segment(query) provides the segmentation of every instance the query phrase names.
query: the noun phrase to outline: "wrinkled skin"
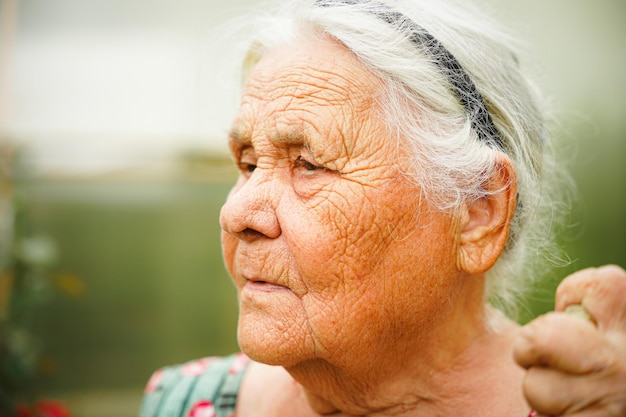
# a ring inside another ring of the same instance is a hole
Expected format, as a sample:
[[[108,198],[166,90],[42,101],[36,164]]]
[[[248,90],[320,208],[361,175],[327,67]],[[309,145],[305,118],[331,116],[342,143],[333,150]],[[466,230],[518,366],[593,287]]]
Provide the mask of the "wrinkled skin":
[[[380,92],[380,81],[341,45],[330,41],[302,39],[270,52],[252,69],[229,138],[231,151],[241,173],[220,215],[225,263],[237,287],[240,305],[238,336],[241,349],[255,361],[242,385],[238,416],[374,415],[379,416],[526,416],[530,410],[520,390],[525,372],[515,364],[511,353],[519,327],[484,307],[484,272],[492,266],[503,249],[516,202],[515,173],[506,155],[497,156],[498,171],[489,184],[502,192],[447,213],[434,209],[422,197],[421,188],[401,175],[398,161],[412,158],[387,130],[376,100]]]
[[[543,416],[600,417],[626,417],[626,271],[616,266],[606,266],[582,270],[566,278],[557,289],[555,311],[538,318],[522,329],[514,347],[515,358],[520,365],[529,369],[522,386],[530,404]],[[573,304],[582,305],[594,319],[595,323],[562,314],[566,307]]]

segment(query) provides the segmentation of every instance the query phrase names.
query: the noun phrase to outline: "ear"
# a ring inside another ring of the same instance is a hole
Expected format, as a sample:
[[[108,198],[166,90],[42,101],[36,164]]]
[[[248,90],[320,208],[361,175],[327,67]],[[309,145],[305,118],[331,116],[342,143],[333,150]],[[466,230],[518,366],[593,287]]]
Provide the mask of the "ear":
[[[459,238],[458,265],[459,269],[472,274],[484,273],[493,266],[502,252],[506,244],[509,232],[510,224],[514,216],[517,197],[517,183],[515,169],[510,159],[502,153],[497,153],[495,170],[485,186],[487,195],[475,201],[467,203],[461,210],[459,218]]]

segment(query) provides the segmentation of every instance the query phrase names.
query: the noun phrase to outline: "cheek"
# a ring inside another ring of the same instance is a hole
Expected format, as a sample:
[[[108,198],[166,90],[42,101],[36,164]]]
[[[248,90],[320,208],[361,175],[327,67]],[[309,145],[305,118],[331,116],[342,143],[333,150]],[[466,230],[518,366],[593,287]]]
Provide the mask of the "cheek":
[[[391,219],[398,219],[397,213],[382,205],[383,201],[375,202],[354,190],[350,193],[330,193],[328,198],[313,208],[302,208],[302,213],[293,206],[291,212],[299,223],[282,229],[289,240],[291,255],[300,280],[307,289],[302,301],[308,318],[310,328],[321,349],[328,349],[324,354],[333,356],[342,351],[352,350],[355,346],[343,346],[351,341],[382,333],[387,321],[384,317],[380,318],[380,308],[386,296],[385,271],[381,266],[390,257],[388,253],[393,243],[387,224]]]
[[[423,233],[429,226],[430,220],[418,214],[421,210],[420,205],[419,191],[400,182],[401,188],[395,180],[391,180],[386,184],[368,187],[352,182],[343,187],[331,190],[317,206],[304,210],[301,216],[307,219],[306,227],[298,230],[309,230],[311,235],[305,245],[300,245],[294,256],[304,253],[308,253],[303,262],[308,258],[314,260],[311,266],[319,270],[337,274],[331,278],[346,281],[354,280],[359,284],[378,273],[385,260],[396,257],[393,252],[406,249],[405,260],[414,255],[414,250],[407,241]]]
[[[317,213],[312,217],[309,209],[305,222],[296,229],[301,231],[294,240],[292,253],[309,290],[309,303],[323,307],[333,305],[343,314],[350,315],[350,311],[360,310],[366,316],[378,307],[402,310],[395,313],[400,316],[410,313],[419,303],[426,311],[438,302],[435,298],[446,298],[433,289],[440,289],[444,292],[441,280],[455,273],[454,241],[450,217],[441,213],[433,213],[420,203],[419,190],[407,187],[386,189],[378,189],[374,195],[354,191],[341,194],[341,199],[329,198],[316,207]]]
[[[285,208],[293,220],[291,224],[283,224],[282,230],[290,244],[291,252],[299,271],[311,292],[327,292],[339,284],[361,279],[372,270],[372,263],[381,256],[386,244],[385,232],[379,228],[375,208],[362,196],[355,193],[340,193],[333,191],[328,193],[319,203],[302,205],[294,204]]]

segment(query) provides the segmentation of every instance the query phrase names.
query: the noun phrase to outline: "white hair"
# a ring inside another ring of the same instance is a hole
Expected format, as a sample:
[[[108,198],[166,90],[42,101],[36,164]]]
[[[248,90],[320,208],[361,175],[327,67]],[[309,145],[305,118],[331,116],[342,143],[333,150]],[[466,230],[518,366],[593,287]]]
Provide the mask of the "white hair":
[[[518,186],[518,204],[506,248],[496,264],[487,274],[486,294],[492,303],[510,314],[514,313],[517,301],[534,280],[544,275],[546,263],[556,251],[552,232],[555,215],[561,211],[556,191],[565,177],[557,168],[545,126],[544,111],[539,106],[539,98],[535,89],[522,73],[512,45],[517,43],[466,0],[454,2],[419,0],[332,2],[332,7],[322,7],[311,0],[291,0],[276,8],[250,16],[240,28],[248,29],[244,76],[265,53],[303,35],[335,39],[347,47],[382,81],[383,91],[379,103],[391,134],[412,148],[414,157],[407,173],[423,189],[424,197],[440,210],[453,210],[464,202],[481,198],[488,194],[484,187],[496,168],[494,154],[502,151],[479,140],[466,110],[461,104],[446,75],[434,62],[436,58],[422,46],[408,39],[407,33],[379,18],[380,8],[386,7],[401,13],[434,36],[459,62],[482,96],[510,159],[515,167]]]

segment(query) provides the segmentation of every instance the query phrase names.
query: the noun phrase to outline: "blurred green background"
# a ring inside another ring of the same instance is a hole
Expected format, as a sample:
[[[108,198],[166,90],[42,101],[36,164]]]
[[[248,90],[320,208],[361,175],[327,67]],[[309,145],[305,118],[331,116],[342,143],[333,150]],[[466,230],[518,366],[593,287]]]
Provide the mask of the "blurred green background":
[[[102,390],[107,391],[100,407],[90,399],[84,415],[123,415],[110,411],[111,403],[120,406],[122,399],[110,398],[111,393],[128,392],[131,404],[137,402],[146,379],[157,367],[208,355],[225,354],[236,351],[236,299],[234,291],[222,266],[217,218],[220,206],[228,190],[228,178],[200,182],[177,181],[169,183],[93,182],[35,182],[21,188],[31,221],[30,225],[40,233],[53,237],[58,249],[58,261],[51,279],[56,291],[41,304],[34,321],[34,331],[43,341],[43,375],[38,381],[41,390],[56,398],[63,398],[79,390],[79,398],[85,394],[102,395]]]
[[[219,22],[246,9],[253,1],[234,2],[228,10],[200,1],[97,1],[59,0],[53,4],[39,0],[21,2],[2,0],[4,17],[15,4],[12,38],[4,32],[4,60],[0,134],[4,149],[22,150],[22,167],[12,192],[22,218],[20,233],[45,239],[51,260],[40,302],[34,304],[29,322],[37,352],[37,376],[30,387],[40,396],[61,399],[77,417],[135,416],[144,384],[152,371],[161,366],[203,356],[235,352],[236,296],[222,264],[219,243],[218,211],[236,175],[223,153],[223,133],[229,112],[206,115],[193,94],[197,76],[195,66],[220,64],[216,56],[200,63],[194,57],[203,55],[205,34]],[[541,86],[554,100],[559,124],[555,130],[578,187],[568,222],[560,239],[573,263],[560,269],[528,298],[523,321],[552,307],[552,293],[560,277],[583,267],[609,263],[626,264],[626,138],[625,29],[626,5],[622,0],[595,2],[575,0],[494,1],[486,3],[529,41],[529,55],[540,63],[532,68]],[[121,56],[118,51],[125,43],[128,48]]]

